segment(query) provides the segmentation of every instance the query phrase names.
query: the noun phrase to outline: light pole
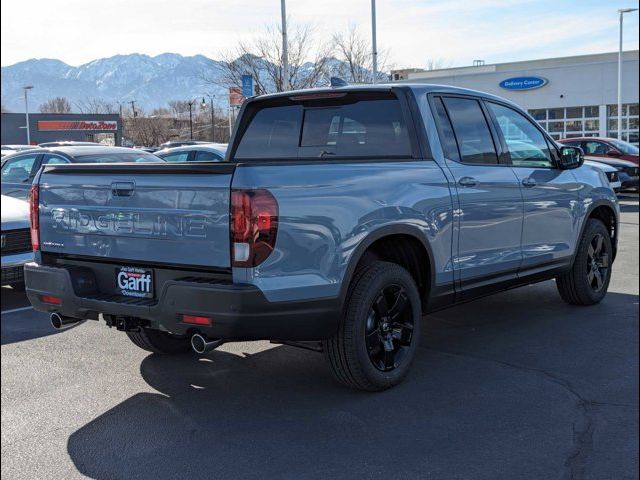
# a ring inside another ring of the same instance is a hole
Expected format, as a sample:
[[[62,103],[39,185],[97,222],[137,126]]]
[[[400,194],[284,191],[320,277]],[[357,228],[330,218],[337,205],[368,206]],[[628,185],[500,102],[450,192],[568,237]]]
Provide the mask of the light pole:
[[[282,33],[282,85],[283,91],[287,91],[289,88],[289,76],[288,53],[287,26],[286,25],[286,0],[281,0]]]
[[[622,141],[622,66],[623,44],[623,17],[624,13],[629,13],[639,10],[636,8],[618,9],[619,17],[619,43],[618,66],[617,104],[617,120],[618,134],[617,138]]]
[[[192,106],[194,102],[193,100],[188,102],[189,108],[189,118],[190,136],[190,140],[193,140],[193,132],[192,113]]]
[[[377,84],[377,51],[376,28],[376,5],[375,0],[371,0],[371,9],[372,31],[372,60],[373,80],[373,84]]]
[[[29,111],[28,102],[28,90],[33,89],[33,85],[28,85],[23,87],[24,91],[25,107],[25,115],[26,127],[27,141],[27,145],[31,145],[30,136]]]
[[[205,94],[210,100],[211,116],[212,138],[212,142],[215,143],[215,118],[214,101],[215,95],[213,94]],[[203,109],[206,105],[205,99],[203,97],[202,104]]]

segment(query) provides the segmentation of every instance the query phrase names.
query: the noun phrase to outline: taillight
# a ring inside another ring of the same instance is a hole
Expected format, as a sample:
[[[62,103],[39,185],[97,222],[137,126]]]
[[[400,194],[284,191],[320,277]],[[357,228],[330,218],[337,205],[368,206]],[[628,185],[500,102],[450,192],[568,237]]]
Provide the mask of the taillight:
[[[42,295],[41,294],[40,299],[43,303],[54,305],[61,305],[62,301],[61,298],[53,296],[47,295]]]
[[[210,326],[213,320],[209,317],[203,316],[191,315],[183,314],[182,317],[182,321],[185,323],[200,325],[205,325]]]
[[[268,190],[258,189],[256,190],[232,190],[231,195],[230,215],[231,261],[233,267],[255,267],[264,261],[274,249],[278,226],[278,205],[276,200]]]
[[[40,246],[39,219],[39,188],[37,185],[33,185],[30,190],[29,201],[30,223],[30,232],[32,248],[34,250],[39,250]]]

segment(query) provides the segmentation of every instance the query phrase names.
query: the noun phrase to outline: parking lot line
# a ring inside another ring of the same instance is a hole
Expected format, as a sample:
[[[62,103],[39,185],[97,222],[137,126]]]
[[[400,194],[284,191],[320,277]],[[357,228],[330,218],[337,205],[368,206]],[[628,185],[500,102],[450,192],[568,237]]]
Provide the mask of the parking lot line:
[[[4,310],[0,312],[2,315],[7,314],[24,311],[33,309],[33,307],[31,306],[27,306],[25,307],[17,308],[8,310]]]

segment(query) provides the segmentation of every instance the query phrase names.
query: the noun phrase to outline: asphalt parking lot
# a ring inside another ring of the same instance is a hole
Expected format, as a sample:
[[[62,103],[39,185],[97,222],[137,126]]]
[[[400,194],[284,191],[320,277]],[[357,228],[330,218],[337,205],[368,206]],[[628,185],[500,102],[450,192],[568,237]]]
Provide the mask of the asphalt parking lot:
[[[124,335],[92,320],[60,333],[51,330],[47,316],[29,309],[25,297],[2,287],[2,477],[9,479],[60,479],[269,478],[602,479],[638,478],[638,196],[623,200],[619,252],[607,298],[595,307],[572,307],[562,302],[552,281],[508,292],[428,316],[418,358],[407,380],[396,388],[376,395],[350,391],[333,382],[320,354],[264,342],[229,344],[201,358],[190,354],[172,358],[148,354],[134,346]]]

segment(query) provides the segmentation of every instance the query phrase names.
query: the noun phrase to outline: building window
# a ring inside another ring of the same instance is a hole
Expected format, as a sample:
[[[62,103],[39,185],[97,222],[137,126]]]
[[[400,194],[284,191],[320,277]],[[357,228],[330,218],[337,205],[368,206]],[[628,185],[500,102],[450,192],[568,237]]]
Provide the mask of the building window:
[[[552,137],[557,139],[562,138],[591,137],[601,135],[600,127],[605,128],[608,135],[617,139],[617,105],[607,105],[607,125],[601,125],[600,116],[600,107],[591,105],[562,108],[534,109],[529,110],[530,115],[538,122],[540,126],[549,132]],[[637,144],[639,133],[639,104],[624,104],[623,109],[623,135],[621,139]]]
[[[584,117],[587,118],[599,118],[599,107],[597,106],[587,106],[585,107],[584,108]]]
[[[564,109],[562,108],[556,108],[554,109],[549,109],[548,112],[548,119],[552,120],[565,118],[564,113]]]
[[[529,110],[529,114],[536,120],[538,121],[545,120],[547,119],[546,114],[546,110],[544,109],[532,109],[534,110]]]
[[[639,104],[635,103],[636,104],[622,104],[622,134],[619,136],[617,114],[617,105],[607,105],[607,136],[614,138],[619,138],[624,141],[637,145],[638,145],[639,129],[639,125],[638,121],[639,117]]]
[[[566,118],[573,118],[571,119],[578,118],[582,118],[583,116],[583,111],[582,107],[572,107],[566,109]]]

